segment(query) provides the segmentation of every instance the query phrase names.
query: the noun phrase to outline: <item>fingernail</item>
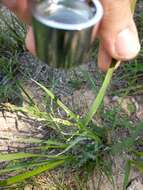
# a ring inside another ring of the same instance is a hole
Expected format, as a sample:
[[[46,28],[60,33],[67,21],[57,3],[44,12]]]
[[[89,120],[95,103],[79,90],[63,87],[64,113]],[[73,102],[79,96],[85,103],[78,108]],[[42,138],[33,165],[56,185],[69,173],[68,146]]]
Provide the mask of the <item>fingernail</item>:
[[[120,58],[125,59],[130,59],[136,56],[138,53],[140,49],[140,46],[138,38],[136,34],[128,28],[124,30],[118,34],[115,44],[115,49],[116,53]]]

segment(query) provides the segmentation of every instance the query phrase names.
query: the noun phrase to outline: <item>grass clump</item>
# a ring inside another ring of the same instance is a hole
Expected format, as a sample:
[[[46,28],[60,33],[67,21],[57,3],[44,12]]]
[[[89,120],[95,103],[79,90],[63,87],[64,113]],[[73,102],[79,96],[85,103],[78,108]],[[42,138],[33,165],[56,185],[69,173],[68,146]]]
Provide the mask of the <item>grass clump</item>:
[[[88,171],[88,174],[91,174],[95,168],[101,175],[106,175],[114,187],[115,182],[113,178],[112,165],[113,160],[112,159],[115,155],[119,155],[126,151],[129,155],[133,153],[136,141],[138,141],[139,134],[143,131],[143,123],[141,123],[135,127],[130,127],[130,136],[122,139],[113,140],[111,136],[111,129],[105,126],[98,126],[92,122],[92,118],[98,109],[101,102],[98,105],[98,95],[89,111],[85,115],[83,118],[76,114],[75,114],[60,101],[51,91],[35,81],[34,81],[37,85],[41,87],[46,94],[53,100],[56,102],[57,106],[63,109],[66,114],[66,119],[55,117],[51,111],[51,113],[43,112],[39,109],[37,105],[32,102],[31,106],[26,108],[12,106],[8,104],[8,109],[14,111],[21,112],[32,116],[41,121],[41,119],[47,123],[47,127],[52,127],[57,135],[57,139],[46,140],[44,141],[36,139],[29,139],[29,143],[33,143],[36,145],[33,150],[37,149],[39,152],[39,154],[32,153],[30,152],[26,153],[2,154],[1,157],[1,161],[12,161],[12,167],[8,165],[5,169],[2,170],[3,173],[13,171],[17,171],[17,175],[0,182],[1,186],[11,185],[22,181],[40,173],[54,168],[53,165],[50,168],[51,163],[57,163],[56,167],[57,166],[68,166],[73,169],[78,171],[79,170]],[[104,96],[105,92],[102,87],[100,91],[100,97]],[[31,158],[32,162],[27,161],[26,167],[24,163],[26,158]],[[19,140],[27,143],[28,139],[19,139]],[[70,133],[67,133],[67,127],[70,127]],[[105,79],[104,87],[107,85]],[[128,178],[126,173],[125,180]],[[88,113],[91,113],[89,119]],[[113,72],[114,70],[112,67],[111,69]],[[15,165],[15,160],[17,160]]]

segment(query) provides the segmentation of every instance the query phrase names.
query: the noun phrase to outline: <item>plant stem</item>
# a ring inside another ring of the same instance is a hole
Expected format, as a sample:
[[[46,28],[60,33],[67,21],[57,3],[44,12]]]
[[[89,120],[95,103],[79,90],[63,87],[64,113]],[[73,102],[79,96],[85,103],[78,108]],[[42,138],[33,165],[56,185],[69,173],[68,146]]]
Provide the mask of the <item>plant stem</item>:
[[[116,62],[118,61],[114,60],[113,61],[106,75],[103,83],[101,88],[100,89],[100,90],[90,109],[89,111],[84,118],[83,121],[84,126],[87,126],[89,122],[90,122],[97,111],[102,102],[103,99],[105,95],[107,89],[109,85],[112,78],[113,73],[120,64],[120,61]]]

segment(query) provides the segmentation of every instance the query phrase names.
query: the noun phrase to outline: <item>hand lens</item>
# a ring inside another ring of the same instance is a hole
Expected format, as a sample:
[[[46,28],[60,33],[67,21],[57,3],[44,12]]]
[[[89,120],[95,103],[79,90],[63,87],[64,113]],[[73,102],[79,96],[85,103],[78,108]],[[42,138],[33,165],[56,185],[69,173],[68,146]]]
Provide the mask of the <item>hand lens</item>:
[[[37,55],[40,59],[53,67],[59,68],[63,68],[67,69],[82,64],[87,56],[90,48],[94,41],[98,25],[101,19],[103,14],[103,10],[101,5],[98,0],[85,1],[87,0],[31,0],[30,6],[32,13],[32,23],[33,27],[36,46],[36,51]]]

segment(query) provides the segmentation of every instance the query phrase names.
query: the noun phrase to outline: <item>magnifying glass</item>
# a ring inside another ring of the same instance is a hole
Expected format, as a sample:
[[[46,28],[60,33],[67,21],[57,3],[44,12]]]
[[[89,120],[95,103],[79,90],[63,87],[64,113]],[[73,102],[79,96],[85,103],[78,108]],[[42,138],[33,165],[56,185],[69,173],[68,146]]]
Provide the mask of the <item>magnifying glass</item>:
[[[32,24],[33,24],[37,55],[40,59],[53,67],[67,69],[82,64],[88,55],[88,53],[94,41],[97,29],[100,21],[103,15],[103,10],[100,2],[97,0],[86,1],[82,0],[31,0],[30,4],[32,15]]]

